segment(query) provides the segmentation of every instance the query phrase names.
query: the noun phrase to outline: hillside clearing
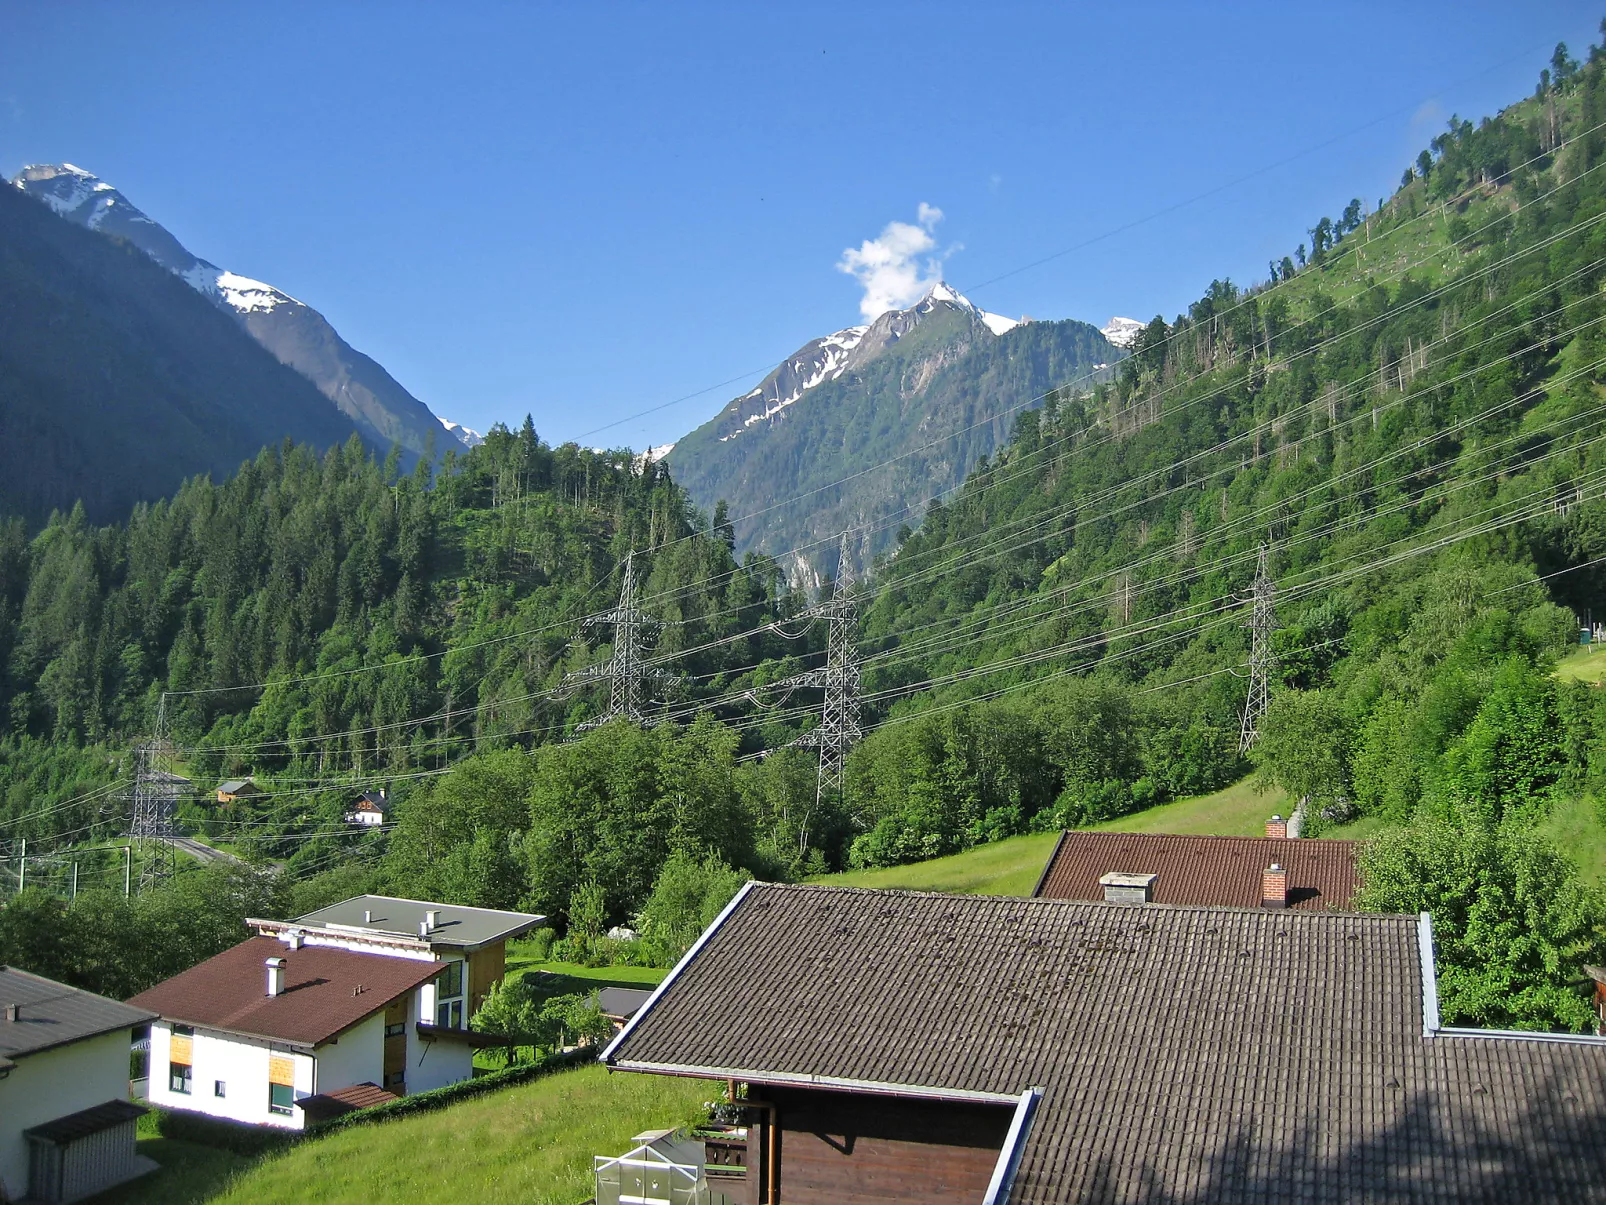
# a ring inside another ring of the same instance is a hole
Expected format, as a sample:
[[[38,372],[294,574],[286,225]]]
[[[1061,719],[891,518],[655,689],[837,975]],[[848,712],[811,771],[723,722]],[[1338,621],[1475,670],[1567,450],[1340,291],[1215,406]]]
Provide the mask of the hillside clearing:
[[[1059,836],[1054,832],[1014,837],[934,860],[885,868],[851,871],[811,878],[811,882],[843,886],[898,888],[965,894],[1030,895]],[[1091,826],[1094,831],[1174,833],[1200,835],[1254,836],[1263,834],[1265,820],[1275,812],[1288,810],[1288,800],[1276,793],[1258,794],[1249,777],[1220,791],[1167,804]]]

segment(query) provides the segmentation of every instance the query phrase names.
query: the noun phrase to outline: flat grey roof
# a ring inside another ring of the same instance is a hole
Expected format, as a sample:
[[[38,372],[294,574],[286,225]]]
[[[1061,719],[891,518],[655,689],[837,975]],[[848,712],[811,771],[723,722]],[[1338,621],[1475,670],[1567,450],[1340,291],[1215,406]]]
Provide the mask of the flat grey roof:
[[[74,988],[10,966],[0,966],[0,1064],[63,1045],[155,1020],[157,1013]],[[19,1020],[9,1022],[7,1005],[19,1005]]]
[[[429,911],[438,912],[438,923],[424,939],[435,945],[473,949],[522,934],[546,920],[540,915],[365,894],[337,903],[296,918],[296,923],[312,927],[338,926],[420,939],[420,926]]]

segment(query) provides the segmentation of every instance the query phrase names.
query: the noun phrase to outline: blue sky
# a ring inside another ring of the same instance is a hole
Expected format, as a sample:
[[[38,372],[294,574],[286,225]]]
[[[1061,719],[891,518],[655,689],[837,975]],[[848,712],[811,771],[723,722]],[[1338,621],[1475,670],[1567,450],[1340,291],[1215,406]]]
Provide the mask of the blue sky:
[[[860,320],[862,284],[837,265],[895,220],[927,233],[946,279],[990,311],[1046,318],[1175,315],[1215,276],[1249,283],[1354,195],[1374,205],[1452,112],[1475,119],[1529,92],[1559,38],[1579,54],[1597,34],[1602,7],[1572,3],[1204,4],[596,5],[478,4],[71,5],[4,2],[0,63],[0,171],[66,159],[111,181],[203,258],[272,283],[311,304],[439,414],[479,428],[531,414],[546,439],[644,447],[683,435],[805,340]],[[642,418],[618,420],[739,376],[743,378]]]

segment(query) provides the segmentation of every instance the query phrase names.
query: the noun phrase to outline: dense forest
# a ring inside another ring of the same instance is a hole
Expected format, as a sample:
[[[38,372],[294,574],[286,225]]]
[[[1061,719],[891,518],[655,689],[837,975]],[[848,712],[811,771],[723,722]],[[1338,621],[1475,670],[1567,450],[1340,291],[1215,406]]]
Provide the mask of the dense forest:
[[[1605,957],[1606,906],[1545,827],[1554,809],[1606,799],[1606,692],[1553,675],[1606,581],[1606,58],[1558,53],[1533,96],[1478,124],[1454,118],[1375,211],[1353,199],[1253,288],[1215,280],[1186,314],[1153,321],[1107,385],[997,402],[1014,435],[896,542],[858,594],[865,728],[840,798],[816,799],[813,755],[789,744],[816,721],[819,693],[785,680],[822,662],[824,627],[765,557],[735,558],[726,508],[702,517],[660,466],[499,430],[470,454],[404,476],[353,444],[320,457],[298,448],[270,449],[221,485],[203,480],[109,528],[59,513],[35,535],[17,521],[0,530],[1,835],[34,840],[47,888],[72,849],[118,832],[131,746],[162,727],[171,764],[208,790],[219,776],[256,776],[265,794],[230,805],[186,803],[191,829],[285,872],[217,897],[292,909],[369,888],[544,911],[589,955],[608,925],[638,920],[653,949],[607,955],[671,957],[737,880],[912,861],[1011,835],[1101,820],[1256,775],[1300,802],[1307,830],[1369,834],[1366,899],[1377,908],[1435,911],[1445,1016],[1470,1023],[1579,1028],[1592,1024],[1578,968]],[[604,711],[607,685],[564,678],[606,660],[628,553],[646,620],[650,724],[585,725]],[[1261,564],[1274,599],[1272,698],[1248,755],[1240,753],[1251,596]],[[0,957],[39,947],[40,919],[90,908],[26,896],[0,913]],[[393,822],[355,836],[338,822],[355,789],[391,788]],[[74,946],[53,963],[90,984],[114,982]],[[87,893],[102,911],[156,906]]]

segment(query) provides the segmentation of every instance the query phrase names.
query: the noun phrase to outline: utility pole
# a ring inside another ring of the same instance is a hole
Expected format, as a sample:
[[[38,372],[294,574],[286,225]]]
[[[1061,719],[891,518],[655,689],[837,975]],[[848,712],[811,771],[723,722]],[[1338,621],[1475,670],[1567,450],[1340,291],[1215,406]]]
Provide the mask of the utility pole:
[[[136,768],[129,836],[131,847],[135,841],[142,843],[141,890],[155,882],[172,876],[175,858],[172,842],[177,791],[166,768],[168,749],[166,739],[166,692],[160,697],[154,731],[151,738],[136,750]],[[127,874],[125,870],[125,895],[127,891]]]
[[[20,895],[25,886],[26,880],[27,858],[27,839],[23,836],[21,843],[18,884],[18,892]]]
[[[850,553],[850,533],[845,531],[841,539],[838,572],[831,598],[801,613],[800,617],[823,619],[827,624],[827,664],[823,669],[808,671],[775,685],[820,688],[824,691],[821,725],[791,743],[795,746],[819,750],[816,809],[822,807],[827,799],[841,800],[847,755],[863,735],[860,719],[861,660],[857,643],[858,611]],[[807,850],[809,815],[798,828],[799,857]]]
[[[1270,674],[1275,660],[1271,647],[1271,638],[1275,625],[1275,586],[1270,574],[1269,564],[1270,550],[1264,542],[1258,550],[1256,575],[1249,594],[1252,609],[1250,625],[1251,641],[1248,690],[1242,718],[1239,747],[1240,754],[1246,753],[1256,741],[1260,722],[1268,707]]]
[[[656,624],[637,605],[634,551],[625,557],[619,606],[587,621],[587,627],[608,626],[613,627],[613,653],[608,661],[565,675],[563,686],[577,686],[603,678],[610,680],[609,705],[604,715],[579,726],[579,731],[587,731],[621,717],[639,725],[646,723],[645,688],[649,679],[655,680],[666,676],[646,666],[645,643],[656,632]]]
[[[124,889],[125,899],[129,898],[131,891],[131,866],[132,842],[124,846],[125,859],[124,876]]]

